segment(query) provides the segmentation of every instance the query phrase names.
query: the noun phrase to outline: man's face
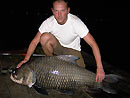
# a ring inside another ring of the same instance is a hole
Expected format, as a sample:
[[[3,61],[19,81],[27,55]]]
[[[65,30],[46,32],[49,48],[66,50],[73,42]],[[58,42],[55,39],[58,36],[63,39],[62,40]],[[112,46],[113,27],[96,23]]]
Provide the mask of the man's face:
[[[65,22],[67,21],[68,14],[70,10],[70,8],[68,8],[66,3],[64,1],[60,1],[60,2],[57,1],[53,3],[53,6],[52,11],[54,16],[58,23],[62,25],[66,23]]]

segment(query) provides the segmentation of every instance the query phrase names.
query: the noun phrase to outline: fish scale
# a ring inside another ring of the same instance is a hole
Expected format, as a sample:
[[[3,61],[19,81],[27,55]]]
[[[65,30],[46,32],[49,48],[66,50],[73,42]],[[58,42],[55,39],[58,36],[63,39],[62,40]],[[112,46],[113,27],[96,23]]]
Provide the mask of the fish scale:
[[[48,57],[47,59],[43,58],[41,58],[42,64],[45,64],[41,66],[39,71],[37,73],[37,80],[39,80],[38,83],[39,84],[46,88],[53,88],[60,89],[64,89],[69,88],[67,89],[75,88],[75,83],[77,86],[80,85],[86,84],[86,82],[82,82],[84,78],[85,77],[86,77],[85,73],[84,75],[81,73],[79,73],[78,79],[76,75],[73,74],[75,74],[75,70],[77,70],[77,72],[80,72],[80,70],[75,69],[76,68],[72,66],[77,66],[75,65],[70,62],[60,60],[60,61],[59,63],[59,58]],[[50,58],[51,60],[53,62],[50,62]],[[71,65],[71,66],[69,65],[70,63]],[[61,75],[58,75],[59,74]]]

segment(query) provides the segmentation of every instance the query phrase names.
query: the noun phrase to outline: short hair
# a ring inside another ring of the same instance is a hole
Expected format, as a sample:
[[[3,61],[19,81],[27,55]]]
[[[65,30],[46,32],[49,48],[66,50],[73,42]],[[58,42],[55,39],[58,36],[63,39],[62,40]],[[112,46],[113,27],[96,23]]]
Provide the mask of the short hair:
[[[53,9],[53,3],[57,1],[59,2],[64,1],[67,5],[67,7],[71,7],[69,5],[69,0],[52,0],[52,5],[51,6]]]

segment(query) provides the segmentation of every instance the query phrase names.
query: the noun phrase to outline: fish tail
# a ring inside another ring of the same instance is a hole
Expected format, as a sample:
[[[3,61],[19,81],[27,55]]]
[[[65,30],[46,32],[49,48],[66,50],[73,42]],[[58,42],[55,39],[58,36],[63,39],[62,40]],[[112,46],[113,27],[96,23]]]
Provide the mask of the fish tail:
[[[123,79],[121,76],[113,74],[108,74],[110,75],[106,75],[104,81],[102,82],[103,86],[102,87],[103,91],[108,92],[106,93],[116,94],[117,93],[115,89],[112,88],[115,84],[116,83],[121,79]]]

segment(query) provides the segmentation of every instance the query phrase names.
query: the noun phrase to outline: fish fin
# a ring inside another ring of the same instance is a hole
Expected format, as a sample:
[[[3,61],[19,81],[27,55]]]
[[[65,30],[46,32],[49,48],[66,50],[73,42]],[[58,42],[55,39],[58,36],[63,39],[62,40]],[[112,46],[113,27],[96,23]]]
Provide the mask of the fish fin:
[[[100,88],[98,89],[90,88],[86,88],[85,91],[91,93],[98,93],[102,90]]]
[[[121,76],[113,74],[108,74],[110,75],[106,75],[105,78],[102,83],[102,90],[108,93],[115,94],[117,93],[116,90],[112,89],[115,87],[113,86],[117,86],[114,84],[116,83],[120,80],[118,79],[123,79]],[[112,86],[113,88],[111,88]]]
[[[32,83],[35,84],[36,82],[36,75],[34,71],[32,70],[31,69],[32,75]]]
[[[76,61],[81,58],[77,57],[79,56],[69,55],[58,55],[60,56],[56,56],[59,58],[66,61],[73,63],[73,64],[77,64]]]
[[[59,93],[60,94],[73,95],[73,91],[69,90],[57,90]]]
[[[34,70],[29,70],[32,72],[30,72],[26,81],[28,84],[29,82],[28,87],[31,88],[32,86],[33,85],[34,85],[36,81],[36,77],[34,72],[32,71]]]
[[[108,74],[107,76],[106,74],[104,81],[105,81],[109,83],[115,83],[119,81],[119,79],[123,79],[124,78],[118,75],[112,74]]]
[[[107,92],[105,93],[117,94],[117,91],[113,89],[109,86],[110,87],[105,87],[101,88],[103,89],[103,91]]]
[[[33,85],[33,88],[39,93],[44,95],[48,95],[48,93],[44,88],[36,86],[37,85]]]

